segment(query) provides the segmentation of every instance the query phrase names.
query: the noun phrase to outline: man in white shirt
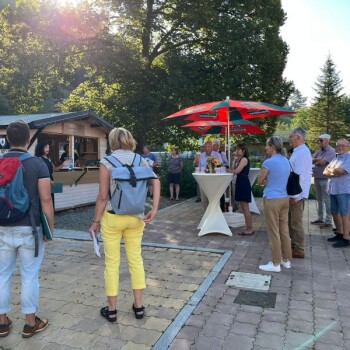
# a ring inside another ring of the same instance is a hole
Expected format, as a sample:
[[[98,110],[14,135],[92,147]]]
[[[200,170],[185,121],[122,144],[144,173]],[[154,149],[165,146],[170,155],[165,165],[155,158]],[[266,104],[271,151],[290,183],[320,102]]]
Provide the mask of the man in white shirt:
[[[222,151],[220,146],[221,144],[219,139],[217,139],[213,141],[213,151],[217,152],[221,155],[222,161],[222,166],[226,166],[225,167],[229,164],[228,163],[225,151]]]
[[[305,201],[309,196],[311,182],[312,164],[312,156],[309,148],[305,144],[306,131],[300,127],[296,127],[291,132],[289,138],[290,145],[293,147],[293,152],[290,158],[290,164],[295,173],[300,174],[300,184],[302,189],[302,193],[298,195],[290,197],[289,220],[289,230],[291,238],[292,250],[292,254],[293,258],[304,258],[305,236],[303,226],[303,216]]]

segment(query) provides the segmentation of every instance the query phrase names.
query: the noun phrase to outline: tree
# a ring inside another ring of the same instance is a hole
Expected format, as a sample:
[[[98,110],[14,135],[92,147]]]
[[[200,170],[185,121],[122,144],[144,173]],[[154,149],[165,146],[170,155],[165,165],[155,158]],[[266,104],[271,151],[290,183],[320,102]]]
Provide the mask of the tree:
[[[288,48],[279,35],[279,28],[284,22],[285,15],[281,8],[280,2],[273,0],[256,2],[252,0],[243,2],[216,0],[189,1],[183,0],[133,0],[123,1],[115,0],[95,1],[95,6],[110,9],[109,27],[101,38],[100,44],[104,40],[106,51],[91,50],[99,41],[86,43],[87,49],[83,59],[91,64],[88,70],[92,81],[99,75],[106,84],[116,83],[120,87],[114,96],[114,116],[111,122],[128,127],[134,134],[140,146],[146,142],[155,145],[161,144],[166,141],[172,144],[179,144],[191,133],[176,127],[169,127],[162,121],[163,117],[183,107],[202,102],[222,99],[229,95],[233,98],[254,99],[284,105],[293,87],[291,83],[281,77],[285,66]],[[258,121],[265,124],[270,129],[274,129],[276,121]],[[65,107],[74,108],[69,97]]]
[[[316,95],[313,103],[311,107],[311,112],[307,122],[309,133],[309,139],[314,140],[321,133],[328,133],[332,135],[332,139],[335,140],[341,137],[344,137],[348,129],[345,120],[345,109],[342,101],[343,97],[342,90],[342,81],[336,69],[336,66],[330,56],[328,56],[324,65],[321,69],[321,74],[317,79],[315,86]]]
[[[47,35],[47,30],[50,23],[46,12],[49,8],[42,6],[38,0],[18,0],[11,2],[7,1],[0,4],[0,22],[1,42],[0,59],[1,63],[0,72],[0,96],[2,96],[0,104],[0,113],[5,114],[14,113],[32,113],[40,111],[51,111],[55,109],[55,101],[65,97],[64,91],[61,89],[65,82],[71,65],[66,60],[66,51],[61,47],[54,44]]]
[[[300,91],[301,90],[295,89],[294,91],[289,98],[287,102],[286,107],[291,110],[295,111],[301,108],[306,106],[307,98],[308,97],[304,97]]]

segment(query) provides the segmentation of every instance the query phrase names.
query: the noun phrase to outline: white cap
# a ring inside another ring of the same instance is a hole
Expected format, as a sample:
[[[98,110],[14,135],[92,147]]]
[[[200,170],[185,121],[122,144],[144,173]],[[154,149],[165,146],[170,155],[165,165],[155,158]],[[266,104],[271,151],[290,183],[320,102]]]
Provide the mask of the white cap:
[[[332,137],[328,134],[323,134],[318,137],[320,139],[325,139],[330,140],[331,138]]]
[[[218,139],[214,139],[216,140],[213,140],[212,144],[216,144],[220,145],[220,140]]]

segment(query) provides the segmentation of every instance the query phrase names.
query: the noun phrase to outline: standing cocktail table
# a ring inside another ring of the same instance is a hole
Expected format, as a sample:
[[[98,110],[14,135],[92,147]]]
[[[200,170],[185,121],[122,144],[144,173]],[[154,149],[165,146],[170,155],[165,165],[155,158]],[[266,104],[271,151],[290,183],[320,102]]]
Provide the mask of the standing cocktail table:
[[[200,229],[199,236],[201,236],[210,233],[221,233],[232,237],[232,233],[220,208],[219,201],[232,179],[232,173],[217,173],[213,174],[205,173],[192,173],[195,179],[207,197],[209,202],[209,204],[197,228]]]

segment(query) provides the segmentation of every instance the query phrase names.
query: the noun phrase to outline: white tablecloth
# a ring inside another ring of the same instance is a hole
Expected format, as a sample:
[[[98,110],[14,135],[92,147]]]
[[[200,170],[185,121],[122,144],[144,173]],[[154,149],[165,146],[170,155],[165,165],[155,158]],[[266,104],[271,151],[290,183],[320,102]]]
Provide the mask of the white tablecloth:
[[[251,185],[252,187],[260,171],[260,168],[250,168],[249,175],[248,175]],[[252,192],[252,200],[250,204],[249,202],[249,207],[250,211],[255,213],[260,214],[260,212],[257,206]]]
[[[232,237],[232,233],[220,208],[219,202],[222,195],[228,186],[232,178],[232,173],[227,173],[209,174],[207,173],[192,173],[195,179],[207,197],[209,202],[208,206],[198,226],[200,230],[198,235],[201,236],[210,233],[221,233]]]

